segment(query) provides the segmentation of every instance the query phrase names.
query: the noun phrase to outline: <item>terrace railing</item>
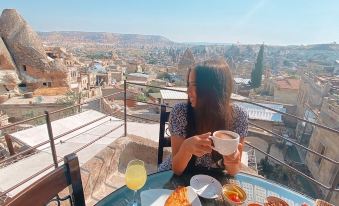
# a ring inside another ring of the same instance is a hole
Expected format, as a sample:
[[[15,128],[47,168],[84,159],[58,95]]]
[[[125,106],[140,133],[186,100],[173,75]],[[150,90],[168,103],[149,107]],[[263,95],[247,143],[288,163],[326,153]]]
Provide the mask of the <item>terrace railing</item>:
[[[177,92],[183,92],[183,91],[170,88],[158,87],[129,82],[125,80],[124,83],[124,90],[113,94],[101,97],[88,101],[82,103],[78,102],[77,104],[58,110],[50,112],[45,112],[44,114],[4,126],[0,127],[0,131],[6,131],[6,129],[38,119],[44,118],[49,136],[49,139],[34,146],[32,146],[18,153],[14,154],[13,153],[8,157],[0,161],[0,166],[17,161],[28,153],[33,151],[45,144],[50,144],[52,154],[53,164],[49,165],[43,169],[6,190],[0,193],[0,199],[18,187],[52,168],[56,168],[62,160],[57,158],[57,153],[55,149],[55,140],[89,125],[95,122],[103,119],[108,116],[115,116],[124,120],[123,123],[114,128],[72,152],[77,153],[97,141],[104,137],[108,134],[123,126],[124,126],[124,135],[127,136],[128,122],[130,120],[139,120],[149,122],[159,122],[159,120],[135,115],[127,113],[127,101],[139,102],[151,105],[159,108],[161,104],[145,101],[138,100],[134,98],[127,98],[128,91],[127,86],[149,87],[159,89],[169,90]],[[123,111],[117,111],[96,119],[85,124],[56,136],[53,135],[53,129],[50,116],[56,114],[72,109],[80,113],[84,105],[96,101],[102,101],[106,98],[110,98],[123,93]],[[275,157],[252,144],[247,142],[246,144],[251,148],[263,154],[267,157],[279,163],[292,172],[301,176],[310,182],[328,191],[325,199],[330,200],[334,192],[338,192],[339,190],[337,186],[339,183],[339,174],[333,180],[331,185],[327,185],[301,171],[281,160]],[[270,130],[253,122],[249,122],[250,126],[261,129],[269,134],[274,138],[288,142],[297,147],[313,154],[324,160],[331,162],[337,169],[339,165],[338,161],[311,149],[291,139]],[[337,134],[339,139],[339,131],[335,129],[313,122],[308,121],[294,115],[271,108],[257,103],[244,100],[233,99],[233,101],[246,103],[258,106],[292,118],[296,120],[301,121]],[[6,142],[11,142],[9,134],[7,136]],[[7,149],[11,151],[12,147]],[[10,143],[8,143],[9,147],[11,147]]]
[[[51,164],[27,178],[19,182],[13,186],[9,188],[4,191],[0,191],[0,203],[6,201],[3,199],[7,198],[8,194],[17,188],[35,178],[47,171],[53,168],[57,168],[59,163],[63,161],[63,158],[58,159],[57,152],[55,148],[55,140],[59,139],[64,136],[81,129],[85,127],[103,119],[110,115],[105,115],[101,117],[86,123],[82,125],[56,136],[53,135],[53,128],[51,122],[51,115],[58,114],[70,110],[74,111],[74,114],[82,112],[82,107],[87,104],[97,101],[101,102],[103,99],[113,97],[124,92],[125,91],[121,91],[108,95],[86,101],[82,103],[79,102],[73,105],[57,110],[51,112],[45,111],[44,114],[31,118],[20,121],[0,127],[1,132],[6,131],[10,128],[16,127],[21,124],[31,123],[38,119],[44,118],[46,126],[48,132],[49,140],[44,141],[36,145],[32,146],[17,153],[15,153],[13,148],[11,135],[7,133],[4,133],[10,156],[1,160],[0,161],[0,166],[4,167],[15,162],[19,161],[27,156],[27,154],[32,152],[44,145],[49,144],[51,151],[51,155],[53,160],[53,164]],[[72,152],[77,153],[86,148],[124,125],[124,123],[122,123],[89,142],[79,148],[76,149]],[[115,111],[118,113],[119,111]]]
[[[339,187],[338,189],[339,181],[339,175],[338,173],[329,186],[312,177],[299,170],[283,161],[252,144],[246,141],[245,144],[256,151],[260,152],[267,158],[269,158],[282,165],[292,172],[303,177],[308,181],[328,191],[324,198],[328,201],[332,198],[333,192],[339,192]],[[282,140],[290,143],[291,144],[317,156],[320,158],[330,162],[330,163],[334,164],[337,169],[336,172],[339,168],[339,162],[335,159],[333,159],[310,148],[301,144],[294,140],[286,137],[268,129],[255,123],[250,121],[249,125],[255,128],[257,128],[271,135],[277,140]],[[323,129],[334,133],[338,135],[338,142],[339,140],[339,131],[324,125],[309,121],[292,114],[287,113],[264,105],[260,103],[252,102],[247,100],[231,99],[235,102],[245,103],[257,106],[280,114],[291,118]],[[126,89],[128,85],[134,85],[140,87],[146,87],[172,91],[177,92],[184,92],[181,90],[164,87],[146,85],[132,82],[124,81],[125,94],[128,93]],[[124,111],[125,117],[123,118],[127,121],[128,118],[134,118],[149,121],[155,121],[146,118],[134,115],[128,114]],[[150,104],[160,107],[162,104],[156,104],[145,101],[137,101],[139,100],[129,98],[125,100],[134,101]],[[128,124],[125,122],[125,131],[127,131]],[[172,106],[163,105],[170,108]],[[328,172],[327,170],[323,172]]]

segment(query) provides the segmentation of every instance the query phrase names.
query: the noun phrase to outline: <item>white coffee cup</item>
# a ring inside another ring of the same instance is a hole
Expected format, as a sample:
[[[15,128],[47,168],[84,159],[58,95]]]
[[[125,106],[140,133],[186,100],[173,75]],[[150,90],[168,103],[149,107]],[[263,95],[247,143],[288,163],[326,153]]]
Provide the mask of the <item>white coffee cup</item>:
[[[236,133],[231,131],[223,130],[217,130],[219,131],[215,131],[210,138],[212,140],[214,147],[213,145],[213,150],[217,151],[219,153],[224,156],[230,155],[236,152],[240,139],[240,138],[239,134]],[[228,136],[223,138],[222,136]]]

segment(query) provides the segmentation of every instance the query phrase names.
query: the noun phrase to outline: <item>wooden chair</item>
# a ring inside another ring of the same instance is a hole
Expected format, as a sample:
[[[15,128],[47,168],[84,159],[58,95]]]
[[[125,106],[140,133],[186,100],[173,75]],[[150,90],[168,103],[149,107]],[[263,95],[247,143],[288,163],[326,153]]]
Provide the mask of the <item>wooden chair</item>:
[[[45,205],[51,202],[56,202],[60,206],[60,202],[69,199],[71,205],[80,206],[85,206],[85,202],[83,188],[81,180],[81,176],[79,162],[76,154],[72,153],[64,157],[64,165],[60,166],[35,182],[27,188],[20,192],[5,204],[5,206],[16,206],[29,205],[40,206]],[[65,198],[60,198],[57,194],[67,187],[69,187],[69,191],[70,195]]]
[[[159,137],[158,156],[158,166],[162,163],[163,159],[163,148],[166,147],[171,147],[171,143],[169,135],[166,130],[165,127],[165,126],[168,121],[170,112],[168,112],[166,111],[166,107],[165,105],[161,105],[160,118],[160,122]],[[166,136],[165,138],[165,134],[166,132]]]

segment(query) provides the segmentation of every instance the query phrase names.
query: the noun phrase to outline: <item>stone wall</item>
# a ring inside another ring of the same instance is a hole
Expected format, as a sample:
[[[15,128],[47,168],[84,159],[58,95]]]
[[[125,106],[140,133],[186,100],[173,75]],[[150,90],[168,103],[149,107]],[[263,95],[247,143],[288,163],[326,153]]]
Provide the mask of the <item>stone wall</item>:
[[[310,139],[309,148],[328,157],[337,161],[339,161],[339,151],[338,153],[339,143],[338,139],[339,135],[337,133],[320,128],[316,128],[313,133]],[[321,159],[318,156],[311,153],[307,153],[305,163],[315,179],[325,184],[331,185],[333,182],[337,173],[337,166],[327,160]],[[317,123],[338,129],[339,121],[339,107],[334,103],[336,102],[331,102],[328,98],[324,98],[320,113],[319,118]],[[337,194],[331,198],[334,198],[332,202],[339,202],[339,195]],[[324,194],[327,194],[327,191],[321,188]]]
[[[11,119],[11,121],[18,121],[29,118],[44,114],[44,111],[48,111],[50,112],[64,108],[67,106],[60,104],[32,104],[26,105],[12,104],[10,105],[1,105],[1,110],[8,115]],[[59,112],[61,113],[51,115],[52,120],[61,118],[61,117],[69,115],[73,110],[65,110],[67,111]]]
[[[291,104],[296,105],[297,103],[298,90],[284,89],[279,89],[275,87],[274,90],[274,101],[277,102],[287,104]]]
[[[94,157],[83,165],[81,167],[81,172],[85,196],[86,201],[86,205],[94,205],[96,202],[109,194],[125,184],[124,175],[128,162],[134,159],[142,159],[145,163],[148,174],[156,172],[157,168],[157,148],[158,144],[155,142],[145,138],[134,136],[127,137],[122,137],[118,139],[99,153]],[[167,151],[164,155],[170,155]]]
[[[339,156],[338,149],[339,147],[338,134],[319,128],[314,131],[312,136],[310,140],[310,144],[309,148],[339,162]],[[308,152],[306,156],[305,164],[306,164],[312,175],[315,179],[326,185],[331,185],[336,175],[337,175],[336,170],[336,165],[324,159],[320,160],[318,156],[314,154]],[[332,202],[339,202],[339,195],[334,195],[333,198],[334,198]],[[323,194],[327,195],[327,191],[321,187],[319,187],[323,192]],[[324,150],[321,149],[324,148]]]

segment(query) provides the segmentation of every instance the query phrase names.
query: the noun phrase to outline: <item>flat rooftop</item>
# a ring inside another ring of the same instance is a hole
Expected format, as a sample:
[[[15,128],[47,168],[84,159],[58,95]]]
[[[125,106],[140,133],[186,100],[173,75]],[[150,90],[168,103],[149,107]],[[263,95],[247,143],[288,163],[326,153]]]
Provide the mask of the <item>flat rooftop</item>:
[[[57,120],[52,122],[53,133],[54,137],[92,121],[101,117],[104,117],[104,118],[60,138],[55,141],[56,152],[58,159],[62,159],[66,155],[73,152],[79,148],[96,139],[123,123],[124,121],[110,116],[105,117],[105,114],[93,110],[90,110],[62,119]],[[0,169],[0,192],[4,191],[45,168],[53,163],[50,146],[49,143],[38,148],[39,152],[33,155]],[[77,153],[79,160],[80,166],[85,163],[110,144],[120,137],[124,135],[124,128],[123,126],[106,135],[100,139]],[[49,139],[46,124],[24,130],[11,134],[15,139],[29,146],[33,146],[43,142]],[[154,141],[158,141],[159,128],[159,124],[147,124],[132,122],[127,122],[128,134],[145,137]],[[13,196],[45,174],[53,169],[52,168],[14,190],[8,195]]]
[[[2,105],[20,105],[37,104],[52,104],[56,103],[57,99],[64,97],[65,96],[59,95],[57,96],[35,96],[32,98],[24,98],[23,96],[13,97],[9,98],[8,100],[1,104]]]

